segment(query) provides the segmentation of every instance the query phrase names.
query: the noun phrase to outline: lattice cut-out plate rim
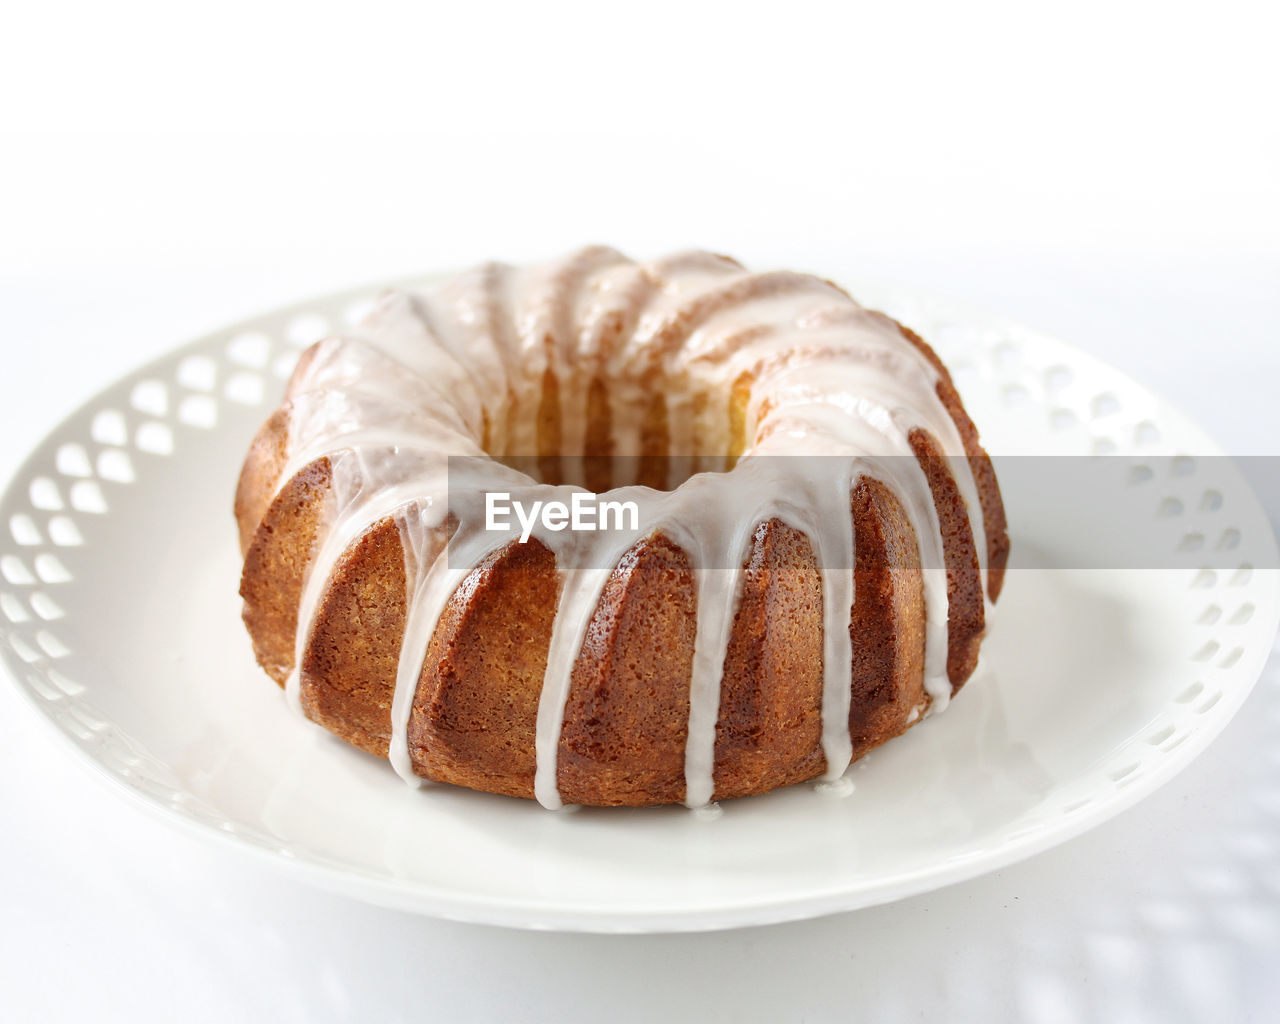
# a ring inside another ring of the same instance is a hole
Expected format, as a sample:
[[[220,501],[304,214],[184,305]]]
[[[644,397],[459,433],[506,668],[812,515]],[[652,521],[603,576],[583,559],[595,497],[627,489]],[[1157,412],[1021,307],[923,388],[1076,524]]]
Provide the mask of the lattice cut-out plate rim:
[[[1195,593],[1197,615],[1181,624],[1191,646],[1177,657],[1181,670],[1193,664],[1195,676],[1089,772],[1055,787],[1027,826],[1000,828],[907,869],[848,881],[761,875],[752,891],[715,892],[715,877],[681,900],[635,890],[611,900],[546,888],[526,896],[406,877],[403,865],[354,861],[338,849],[278,834],[257,821],[223,813],[214,797],[194,791],[178,767],[150,754],[146,736],[131,735],[97,712],[94,701],[113,681],[92,675],[66,638],[79,558],[94,557],[92,523],[110,515],[119,488],[139,487],[159,459],[174,467],[192,431],[220,440],[229,411],[261,421],[271,410],[294,357],[321,332],[344,329],[380,290],[410,283],[397,281],[324,296],[242,322],[174,350],[110,385],[55,428],[19,469],[0,502],[0,659],[27,702],[88,762],[163,819],[267,860],[319,885],[377,903],[457,919],[524,927],[623,932],[706,929],[795,919],[893,900],[984,873],[1048,848],[1105,821],[1168,781],[1210,743],[1243,704],[1267,659],[1280,617],[1280,575],[1274,569],[1194,570],[1189,560],[1186,587]],[[1194,458],[1222,453],[1188,418],[1119,372],[1067,344],[993,314],[910,289],[867,283],[853,292],[916,328],[940,349],[987,439],[1042,419],[1040,440],[1060,454],[1124,454],[1135,462],[1131,485],[1151,488],[1153,516],[1170,522],[1198,515],[1183,537],[1248,547],[1257,565],[1276,566],[1275,542],[1261,507],[1241,477],[1228,481],[1229,525],[1213,519],[1222,509],[1223,491],[1199,486]],[[777,830],[771,806],[792,826],[811,815],[829,816],[841,795],[795,786],[788,792],[733,803],[710,828]],[[687,821],[616,811],[626,841],[611,849],[607,824],[603,846],[618,857],[609,883],[628,887],[627,846],[640,830],[682,837]],[[525,803],[462,793],[453,803],[501,830],[504,820],[531,820]],[[566,818],[538,811],[537,838],[573,827]],[[233,548],[226,496],[208,522]],[[316,756],[344,771],[343,750],[327,746]],[[987,651],[1001,643],[1003,601]],[[678,888],[689,863],[676,863],[668,879]],[[237,461],[248,436],[225,439]],[[920,742],[921,728],[884,749]],[[248,685],[265,691],[266,681],[250,674]],[[1157,473],[1159,459],[1171,460],[1168,474]],[[977,379],[976,396],[965,389],[966,378]],[[382,787],[390,772],[370,776]],[[977,702],[963,694],[956,709]]]

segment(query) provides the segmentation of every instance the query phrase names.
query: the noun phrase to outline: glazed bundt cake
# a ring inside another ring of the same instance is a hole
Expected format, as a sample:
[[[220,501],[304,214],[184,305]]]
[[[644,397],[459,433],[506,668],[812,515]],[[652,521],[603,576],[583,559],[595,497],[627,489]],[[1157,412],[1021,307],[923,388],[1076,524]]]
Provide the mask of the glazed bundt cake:
[[[974,670],[989,604],[999,596],[1009,545],[996,476],[944,367],[921,338],[814,275],[749,272],[727,257],[694,251],[643,264],[598,246],[531,269],[491,263],[432,286],[388,293],[355,333],[318,342],[303,354],[281,405],[254,439],[237,490],[245,621],[259,662],[308,718],[358,747],[389,759],[400,775],[539,800],[544,806],[701,804],[843,773],[853,760],[945,706]],[[524,531],[497,529],[492,494],[513,504],[574,503],[576,493],[614,502],[612,523],[574,531],[547,514]]]

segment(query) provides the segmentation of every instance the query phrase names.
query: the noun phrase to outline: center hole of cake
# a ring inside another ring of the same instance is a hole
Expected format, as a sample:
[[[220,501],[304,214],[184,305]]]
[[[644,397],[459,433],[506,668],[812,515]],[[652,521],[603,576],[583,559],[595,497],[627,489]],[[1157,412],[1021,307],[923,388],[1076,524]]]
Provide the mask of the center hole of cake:
[[[567,389],[549,372],[545,375],[533,424],[533,430],[519,431],[520,410],[509,408],[497,413],[507,416],[507,446],[497,441],[497,431],[486,429],[485,448],[492,457],[547,485],[576,485],[598,493],[618,487],[637,485],[672,491],[697,473],[730,471],[745,448],[751,380],[744,375],[723,399],[705,392],[688,393],[666,380],[609,383],[594,379],[589,386]],[[528,453],[530,432],[536,439],[536,453]]]

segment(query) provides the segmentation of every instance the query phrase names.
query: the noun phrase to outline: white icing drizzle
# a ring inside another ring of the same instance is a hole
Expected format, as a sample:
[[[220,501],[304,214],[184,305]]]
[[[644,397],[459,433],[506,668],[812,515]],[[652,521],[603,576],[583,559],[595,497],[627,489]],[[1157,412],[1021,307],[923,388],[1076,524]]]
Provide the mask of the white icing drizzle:
[[[448,595],[464,577],[464,573],[450,569],[443,543],[433,543],[444,525],[438,511],[432,505],[424,508],[416,502],[397,512],[396,522],[406,560],[406,588],[411,597],[407,604],[405,627],[391,707],[391,734],[387,756],[395,770],[408,784],[419,785],[424,781],[414,773],[409,745],[408,732],[413,700],[430,640]]]
[[[562,805],[557,782],[558,748],[573,667],[584,640],[589,621],[611,572],[609,568],[566,568],[564,572],[557,612],[553,625],[543,686],[537,712],[535,748],[536,752],[535,797],[544,807],[555,809]]]
[[[828,780],[840,779],[850,763],[850,614],[856,600],[850,494],[862,478],[880,480],[896,495],[920,545],[926,624],[924,684],[934,713],[947,705],[947,581],[941,529],[927,479],[908,440],[913,429],[926,429],[947,456],[969,515],[986,599],[987,546],[978,491],[957,427],[937,394],[938,372],[893,326],[819,279],[793,273],[750,274],[726,258],[694,251],[643,266],[598,246],[554,264],[522,270],[491,263],[422,292],[387,294],[355,336],[322,341],[290,386],[288,459],[277,488],[322,455],[330,463],[329,515],[305,578],[287,695],[299,707],[303,657],[332,571],[347,551],[376,521],[393,518],[405,553],[408,607],[392,705],[389,759],[402,778],[417,783],[408,736],[413,704],[432,636],[452,594],[473,570],[511,538],[484,530],[483,493],[498,488],[521,500],[565,500],[584,481],[590,387],[596,377],[609,382],[610,445],[614,454],[638,454],[655,386],[666,389],[668,491],[617,485],[602,498],[638,503],[640,530],[585,533],[535,528],[533,535],[554,553],[561,583],[537,714],[535,796],[546,807],[559,807],[558,748],[573,672],[602,592],[619,561],[643,537],[661,532],[684,551],[694,575],[697,609],[685,764],[686,804],[706,807],[714,796],[714,760],[721,678],[756,527],[774,517],[807,535],[822,573],[823,637],[822,747]],[[488,457],[538,454],[544,378],[550,372],[557,384],[560,486],[545,485]],[[747,446],[727,473],[724,455],[737,440],[728,410],[735,383],[748,379],[751,398],[739,427]]]

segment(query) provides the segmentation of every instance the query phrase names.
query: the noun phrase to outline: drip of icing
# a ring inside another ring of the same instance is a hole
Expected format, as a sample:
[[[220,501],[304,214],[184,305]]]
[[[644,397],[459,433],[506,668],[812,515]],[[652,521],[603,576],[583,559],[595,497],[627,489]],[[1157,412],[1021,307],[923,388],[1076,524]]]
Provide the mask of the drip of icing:
[[[407,601],[405,626],[391,709],[391,733],[388,757],[395,771],[408,783],[419,786],[422,781],[414,772],[409,746],[408,731],[413,699],[431,636],[443,606],[438,597],[443,593],[446,597],[461,579],[459,572],[450,570],[443,543],[436,540],[444,525],[444,518],[435,507],[412,503],[395,516],[405,558]]]
[[[321,455],[331,462],[330,512],[304,582],[288,696],[299,707],[302,658],[332,570],[349,546],[377,520],[393,517],[406,555],[406,623],[392,703],[389,758],[402,777],[416,782],[407,734],[414,697],[435,625],[460,581],[510,537],[482,529],[481,494],[500,488],[526,500],[567,500],[576,487],[545,485],[487,458],[482,437],[495,455],[538,453],[545,374],[558,380],[559,467],[566,480],[581,481],[589,387],[597,375],[610,385],[609,443],[615,453],[637,453],[655,379],[668,387],[669,484],[698,471],[670,492],[619,486],[600,497],[638,503],[640,530],[585,535],[535,528],[532,535],[554,552],[561,582],[537,716],[535,796],[547,807],[559,807],[558,745],[573,669],[601,594],[616,564],[643,535],[661,531],[684,550],[695,573],[697,610],[685,764],[686,804],[705,807],[714,795],[714,752],[722,672],[755,527],[774,517],[808,536],[822,573],[823,647],[822,746],[829,780],[840,778],[850,763],[850,612],[856,599],[850,493],[862,478],[881,480],[897,496],[920,544],[926,628],[924,683],[931,712],[944,709],[952,693],[947,671],[947,586],[942,534],[926,476],[909,445],[911,431],[925,428],[953,461],[953,476],[967,505],[986,598],[987,548],[977,487],[958,430],[937,394],[938,372],[887,320],[868,313],[832,285],[798,274],[750,275],[730,260],[703,253],[682,254],[644,267],[601,247],[549,266],[520,271],[494,263],[422,293],[387,295],[356,336],[323,342],[290,385],[289,453],[278,486]],[[725,400],[744,379],[752,399],[738,428],[747,446],[732,470],[712,474],[736,441]],[[469,456],[461,470],[448,456]]]
[[[557,779],[559,739],[570,686],[573,665],[582,646],[591,614],[612,571],[607,568],[579,568],[563,570],[559,603],[553,625],[544,680],[536,718],[536,752],[535,797],[545,807],[552,809],[562,806]]]
[[[737,494],[717,484],[718,476],[703,474],[690,478],[683,487],[682,502],[700,509],[696,530],[685,527],[683,518],[676,518],[671,539],[687,552],[696,580],[696,625],[689,695],[689,714],[685,756],[686,804],[692,808],[710,803],[714,790],[714,755],[722,673],[741,590],[742,571],[760,515],[744,515],[742,508],[731,503]],[[742,474],[746,479],[752,467],[743,466]]]
[[[839,778],[851,762],[853,748],[848,725],[851,696],[852,649],[849,631],[849,622],[854,600],[854,542],[850,506],[851,478],[845,471],[825,483],[826,496],[818,493],[816,507],[822,510],[814,532],[819,566],[829,567],[822,574],[824,621],[824,677],[822,711],[822,745],[826,762],[826,778]]]

